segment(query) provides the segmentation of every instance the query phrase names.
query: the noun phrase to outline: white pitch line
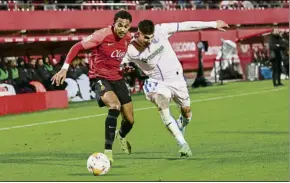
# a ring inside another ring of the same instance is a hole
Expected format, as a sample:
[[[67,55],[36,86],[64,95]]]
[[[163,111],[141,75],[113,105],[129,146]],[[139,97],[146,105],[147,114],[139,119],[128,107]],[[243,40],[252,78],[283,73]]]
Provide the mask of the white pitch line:
[[[37,126],[49,124],[60,123],[71,121],[79,120],[84,119],[92,118],[96,117],[105,116],[108,114],[106,113],[100,113],[102,114],[91,115],[79,117],[63,119],[50,121],[35,123],[24,125],[15,126],[0,128],[0,131],[5,131],[13,129],[23,128]],[[238,94],[225,96],[215,97],[203,99],[192,100],[191,103],[195,103],[200,102],[210,101],[224,99],[237,97],[244,96],[252,95],[256,94],[278,91],[286,88],[279,88],[277,89],[266,90],[253,92]],[[134,110],[134,112],[139,111],[147,110],[157,108],[154,106],[150,106],[152,107],[139,108]],[[175,104],[170,104],[173,105]]]

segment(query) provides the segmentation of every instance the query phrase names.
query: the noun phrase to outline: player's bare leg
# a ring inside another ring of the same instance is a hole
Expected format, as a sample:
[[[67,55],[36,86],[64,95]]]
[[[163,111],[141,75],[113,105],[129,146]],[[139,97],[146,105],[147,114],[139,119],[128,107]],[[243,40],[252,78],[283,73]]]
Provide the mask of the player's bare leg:
[[[190,107],[191,106],[184,106],[186,107],[182,107],[180,108],[181,112],[181,113],[178,119],[177,120],[178,125],[183,134],[185,133],[185,128],[190,122],[192,117],[192,113]]]
[[[158,109],[162,120],[166,126],[167,128],[175,138],[177,141],[180,147],[181,147],[179,153],[180,151],[181,156],[187,157],[192,155],[192,153],[190,149],[188,144],[184,138],[184,137],[177,124],[174,118],[171,116],[169,106],[169,98],[165,97],[164,95],[158,94],[153,94],[152,98],[152,102],[154,102]]]
[[[105,150],[104,152],[108,157],[112,164],[113,160],[112,148],[115,136],[115,133],[117,125],[117,119],[120,114],[120,110],[121,106],[120,101],[119,101],[117,96],[116,95],[113,91],[106,91],[102,97],[101,95],[101,99],[103,102],[108,108],[108,114],[105,123]]]
[[[121,149],[127,154],[131,154],[131,145],[127,139],[125,138],[127,134],[131,131],[132,128],[134,123],[133,108],[133,103],[131,102],[128,103],[121,106],[121,108],[122,120],[120,129],[116,134],[116,138],[118,139],[121,146]]]

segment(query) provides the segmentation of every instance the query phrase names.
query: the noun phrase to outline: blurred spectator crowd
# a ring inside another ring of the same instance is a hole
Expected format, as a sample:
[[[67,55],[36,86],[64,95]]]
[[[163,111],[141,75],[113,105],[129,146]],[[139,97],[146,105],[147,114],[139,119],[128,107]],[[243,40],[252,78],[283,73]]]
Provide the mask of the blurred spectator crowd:
[[[167,0],[163,1],[157,0],[104,0],[100,1],[88,0],[64,0],[60,1],[54,0],[13,0],[0,0],[0,10],[17,11],[23,11],[46,10],[64,11],[75,10],[114,10],[122,8],[125,9],[134,10],[138,9],[153,10],[161,9],[165,10],[188,9],[218,9],[222,10],[227,9],[233,10],[242,9],[254,9],[277,8],[289,8],[289,0],[264,1],[258,0],[253,1],[243,0],[210,0],[206,1],[200,0]]]
[[[49,56],[42,56],[44,57],[26,59],[23,57],[14,58],[16,57],[8,57],[0,59],[0,84],[6,84],[11,85],[14,87],[16,94],[28,93],[37,92],[38,88],[35,84],[35,82],[41,83],[44,87],[45,91],[62,90],[66,89],[66,84],[59,86],[57,86],[51,83],[51,79],[54,74],[60,70],[64,62],[65,56],[61,56],[59,63],[53,65]],[[88,75],[88,65],[85,58],[76,57],[74,60],[69,69],[66,77],[71,79],[76,80],[83,74]]]
[[[275,62],[275,56],[271,52],[270,46],[269,43],[264,43],[260,46],[257,46],[253,47],[253,63],[254,63],[260,67],[267,67],[272,69],[273,71],[273,65]],[[281,32],[279,36],[280,44],[282,44],[278,47],[280,47],[279,51],[281,56],[277,58],[279,61],[278,67],[281,67],[281,74],[282,74],[287,78],[285,79],[289,78],[289,32],[285,32],[283,33]],[[270,37],[272,36],[271,34]]]
[[[29,58],[25,57],[8,57],[0,59],[0,96],[3,96],[3,87],[7,89],[4,90],[10,90],[10,94],[19,94],[60,90],[67,90],[69,100],[74,102],[83,101],[87,101],[95,98],[94,88],[91,84],[88,75],[89,69],[88,58],[84,56],[78,57],[75,58],[69,67],[65,81],[61,86],[56,86],[51,80],[54,74],[60,70],[65,60],[65,55],[61,55],[59,61],[52,61],[51,57],[47,56]],[[127,81],[127,87],[133,94],[142,90],[143,80],[146,78],[142,72],[138,69],[136,70],[138,71],[123,75]]]
[[[270,55],[269,44],[265,43],[261,46],[259,46],[253,47],[253,62],[258,64],[262,66],[271,66],[270,57],[271,57]],[[281,31],[280,35],[281,39],[285,46],[283,46],[287,49],[281,49],[282,63],[282,65],[284,65],[288,71],[288,76],[289,74],[289,68],[287,68],[289,65],[289,32],[286,32],[282,33]]]

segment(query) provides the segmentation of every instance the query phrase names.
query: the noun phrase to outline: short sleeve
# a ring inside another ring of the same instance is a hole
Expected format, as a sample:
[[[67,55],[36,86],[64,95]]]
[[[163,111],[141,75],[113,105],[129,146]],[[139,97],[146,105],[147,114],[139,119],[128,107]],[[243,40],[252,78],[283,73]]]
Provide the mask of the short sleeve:
[[[106,36],[110,33],[109,32],[108,28],[103,28],[105,29],[101,29],[96,31],[92,34],[82,40],[81,43],[84,49],[89,49],[97,46],[101,44]]]

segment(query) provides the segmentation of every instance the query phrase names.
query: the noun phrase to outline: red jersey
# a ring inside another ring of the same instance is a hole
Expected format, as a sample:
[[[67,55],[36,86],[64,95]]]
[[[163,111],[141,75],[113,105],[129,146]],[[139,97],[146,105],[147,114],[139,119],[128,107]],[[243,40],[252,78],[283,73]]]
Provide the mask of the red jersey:
[[[117,37],[114,33],[113,27],[107,27],[109,28],[104,28],[96,31],[92,34],[86,38],[81,41],[82,47],[85,49],[91,49],[92,53],[89,59],[89,78],[94,78],[99,77],[104,78],[108,80],[113,80],[113,81],[122,79],[123,77],[119,70],[120,63],[125,55],[127,47],[131,40],[131,33],[129,32],[122,38]]]

